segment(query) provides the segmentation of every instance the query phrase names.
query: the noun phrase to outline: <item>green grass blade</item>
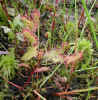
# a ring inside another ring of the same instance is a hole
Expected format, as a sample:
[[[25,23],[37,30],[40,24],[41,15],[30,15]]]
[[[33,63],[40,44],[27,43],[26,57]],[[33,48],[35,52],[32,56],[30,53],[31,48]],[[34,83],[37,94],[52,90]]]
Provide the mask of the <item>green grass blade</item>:
[[[84,9],[87,16],[89,25],[90,25],[91,31],[93,35],[94,40],[96,44],[97,49],[98,47],[98,41],[96,37],[96,32],[95,32],[93,24],[90,17],[90,13],[88,11],[88,9],[87,9],[85,0],[82,0],[82,4]]]

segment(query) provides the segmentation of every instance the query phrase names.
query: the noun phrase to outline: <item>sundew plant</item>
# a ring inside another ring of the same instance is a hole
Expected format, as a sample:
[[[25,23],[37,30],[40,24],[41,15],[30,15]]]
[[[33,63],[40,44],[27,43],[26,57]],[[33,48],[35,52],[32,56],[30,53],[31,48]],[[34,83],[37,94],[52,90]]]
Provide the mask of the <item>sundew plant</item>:
[[[98,8],[98,4],[97,0],[0,0],[0,100],[59,100],[97,100],[98,96],[97,92],[98,90],[98,59],[97,61],[98,55],[98,22],[97,24],[98,19],[97,17],[98,13],[96,13]]]

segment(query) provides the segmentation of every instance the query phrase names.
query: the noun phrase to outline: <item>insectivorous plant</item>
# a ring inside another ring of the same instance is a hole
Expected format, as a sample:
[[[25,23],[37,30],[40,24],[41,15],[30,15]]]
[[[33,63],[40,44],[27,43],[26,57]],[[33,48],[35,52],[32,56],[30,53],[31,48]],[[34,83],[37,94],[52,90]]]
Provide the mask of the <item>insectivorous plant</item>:
[[[65,64],[65,65],[67,69],[70,65],[71,67],[70,66],[71,71],[74,71],[75,66],[81,61],[82,61],[83,57],[83,52],[82,51],[78,51],[70,55],[65,55],[64,52],[63,48],[64,50],[64,48],[63,47],[59,49],[58,48],[54,48],[48,51],[44,54],[43,59],[44,59],[49,62],[50,61],[53,63],[58,63]],[[67,47],[67,46],[66,45],[66,47]]]
[[[83,61],[83,52],[79,51],[81,52],[77,52],[71,55],[67,56],[64,57],[64,63],[67,69],[71,64],[71,72],[73,72],[77,65],[82,59]]]
[[[27,52],[23,55],[22,60],[26,60],[25,61],[29,60],[33,57],[36,57],[38,53],[37,49],[39,44],[38,42],[38,38],[35,34],[36,30],[37,31],[39,24],[40,12],[36,9],[34,9],[31,14],[31,17],[21,16],[21,20],[22,20],[24,24],[24,28],[23,28],[21,33],[23,34],[24,38],[24,40],[27,40],[30,46],[27,48]]]
[[[60,49],[55,48],[50,50],[44,54],[43,58],[44,58],[48,61],[52,61],[54,63],[64,63],[67,69],[70,65],[71,72],[73,72],[75,68],[78,68],[75,66],[82,66],[80,67],[84,68],[88,67],[89,63],[90,65],[92,53],[93,49],[92,51],[92,46],[90,42],[91,41],[89,41],[85,39],[81,39],[83,40],[79,39],[77,43],[76,49],[75,53],[74,53],[70,55],[66,55],[63,53],[63,49],[64,48]]]

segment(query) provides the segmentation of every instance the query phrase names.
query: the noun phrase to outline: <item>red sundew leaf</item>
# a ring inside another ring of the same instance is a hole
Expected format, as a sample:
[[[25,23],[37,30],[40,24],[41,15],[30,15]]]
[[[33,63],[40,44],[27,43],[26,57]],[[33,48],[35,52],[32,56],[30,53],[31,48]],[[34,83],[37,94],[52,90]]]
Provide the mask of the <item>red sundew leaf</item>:
[[[36,68],[34,72],[35,73],[46,72],[50,70],[50,68],[48,67],[43,67],[39,68]]]
[[[37,17],[38,21],[40,17],[40,13],[39,10],[35,9],[34,9],[31,14],[31,17],[34,21]],[[35,20],[35,22],[36,22],[36,21]]]
[[[23,23],[25,28],[27,28],[28,27],[31,31],[34,27],[34,24],[32,20],[27,18],[26,16],[21,16],[21,19]]]
[[[29,65],[24,63],[21,63],[17,65],[20,67],[24,67],[28,69],[30,69],[30,66]]]
[[[64,57],[64,61],[67,67],[69,64],[74,64],[79,61],[82,60],[83,56],[83,52],[79,52],[74,54],[73,55],[67,56]]]
[[[36,31],[38,28],[40,20],[40,14],[39,10],[36,9],[35,8],[31,14],[31,17],[33,21],[34,26],[32,30],[33,32],[37,32]]]
[[[38,50],[37,50],[39,43],[38,38],[35,34],[35,33],[38,28],[40,20],[39,21],[40,16],[40,12],[36,9],[35,8],[31,14],[31,17],[29,18],[25,17],[27,16],[22,16],[21,19],[24,23],[25,27],[22,29],[22,33],[24,37],[25,38],[26,38],[28,42],[29,42],[31,47],[28,47],[28,48],[27,52],[23,55],[22,60],[26,60],[25,61],[29,60],[33,57],[36,57],[38,54]]]
[[[67,66],[70,64],[75,65],[76,62],[77,64],[77,62],[82,60],[83,58],[83,52],[78,52],[71,55],[65,55],[64,52],[63,48],[54,48],[44,53],[43,58],[44,62],[45,60],[48,61],[52,61],[54,63],[63,63]],[[65,44],[65,46],[66,46],[66,45]]]
[[[30,29],[34,34],[38,28],[40,20],[40,12],[36,9],[34,9],[31,14],[31,17],[27,16],[21,16],[21,20],[23,21],[25,27]]]
[[[38,38],[30,29],[26,28],[25,27],[22,31],[23,34],[26,39],[34,46],[36,46],[34,45],[38,46]]]
[[[39,21],[40,16],[40,12],[36,9],[34,9],[31,14],[31,17],[29,18],[26,17],[28,16],[21,16],[21,20],[23,21],[25,27],[23,28],[22,32],[25,38],[27,38],[27,40],[31,43],[33,43],[33,45],[38,45],[38,38],[35,34],[35,33],[38,28],[40,20]]]

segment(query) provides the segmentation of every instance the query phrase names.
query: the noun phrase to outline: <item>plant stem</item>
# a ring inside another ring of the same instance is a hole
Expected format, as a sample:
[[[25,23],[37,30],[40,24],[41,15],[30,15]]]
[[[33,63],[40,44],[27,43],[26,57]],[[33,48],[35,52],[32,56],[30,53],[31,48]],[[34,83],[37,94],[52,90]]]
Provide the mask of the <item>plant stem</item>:
[[[83,92],[93,91],[94,90],[98,90],[98,87],[90,87],[92,88],[83,89],[79,89],[67,92],[68,91],[62,92],[60,92],[53,94],[57,96],[68,95],[75,94]]]
[[[61,65],[60,63],[49,76],[47,76],[45,80],[44,80],[40,86],[40,88],[50,79],[59,68]]]
[[[86,71],[94,69],[98,69],[97,65],[96,67],[92,67],[84,69],[77,70],[74,72],[78,72],[85,71],[88,70]]]
[[[88,12],[88,9],[87,9],[85,0],[82,0],[82,4],[84,8],[85,12],[87,16],[89,25],[90,25],[91,31],[93,35],[94,40],[96,44],[97,49],[98,47],[98,42],[96,36],[96,32],[95,32],[93,24],[90,17],[90,12]],[[94,6],[93,4],[92,6]],[[95,0],[95,1],[96,1],[97,0]],[[94,1],[94,3],[95,3],[95,2]],[[92,7],[91,6],[91,8],[92,8]]]
[[[43,100],[46,100],[46,98],[45,98],[35,90],[32,91]]]

